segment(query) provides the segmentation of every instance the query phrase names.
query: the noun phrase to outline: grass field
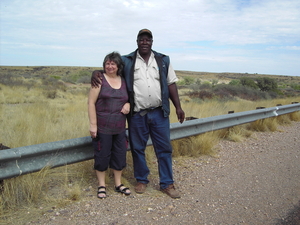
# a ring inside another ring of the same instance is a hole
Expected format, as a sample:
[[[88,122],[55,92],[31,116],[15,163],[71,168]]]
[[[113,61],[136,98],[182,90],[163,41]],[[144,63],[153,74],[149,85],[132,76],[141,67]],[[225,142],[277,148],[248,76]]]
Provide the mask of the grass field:
[[[0,66],[0,128],[0,143],[12,148],[80,137],[89,135],[89,125],[87,113],[87,95],[89,88],[90,73],[97,68],[71,67],[8,67]],[[96,186],[96,179],[92,167],[93,161],[88,161],[54,169],[46,168],[39,172],[5,180],[2,187],[0,198],[0,223],[9,223],[20,224],[30,218],[40,214],[49,206],[60,207],[80,199],[84,194],[83,190]],[[242,141],[256,131],[273,131],[277,129],[278,124],[288,124],[295,120],[300,120],[299,112],[291,114],[230,128],[172,142],[175,157],[201,157],[201,155],[208,155],[212,157],[218,157],[218,150],[215,146],[222,137],[234,141]],[[229,111],[239,112],[253,110],[257,107],[272,107],[279,104],[286,105],[292,102],[300,102],[300,96],[283,97],[276,99],[267,99],[252,101],[236,97],[232,100],[220,100],[215,98],[206,100],[193,99],[188,93],[191,91],[189,86],[185,85],[179,88],[182,106],[187,116],[202,118],[225,114]],[[215,80],[226,83],[246,74],[216,73],[206,73],[183,71],[177,71],[178,77],[194,77],[202,82],[211,82]],[[123,175],[123,181],[125,185],[134,183],[133,177],[131,153],[128,153],[128,165]],[[289,86],[291,82],[299,84],[300,77],[275,76],[282,85]],[[151,176],[158,176],[154,162],[155,157],[150,146],[146,152],[152,172]],[[172,124],[178,121],[172,106],[170,118]],[[253,74],[250,76],[269,76]]]

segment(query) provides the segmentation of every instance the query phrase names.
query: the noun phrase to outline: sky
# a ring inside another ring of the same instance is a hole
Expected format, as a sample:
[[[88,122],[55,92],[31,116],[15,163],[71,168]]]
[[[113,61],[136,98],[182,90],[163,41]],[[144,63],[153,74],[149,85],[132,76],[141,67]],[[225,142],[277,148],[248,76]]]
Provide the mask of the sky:
[[[136,40],[138,31],[146,27],[153,32],[153,50],[169,55],[174,70],[181,70],[203,72],[225,72],[252,73],[295,76],[300,76],[300,0],[294,0],[0,0],[0,66],[75,66],[102,67],[104,56],[113,51],[117,51],[123,55],[134,51],[137,47]]]

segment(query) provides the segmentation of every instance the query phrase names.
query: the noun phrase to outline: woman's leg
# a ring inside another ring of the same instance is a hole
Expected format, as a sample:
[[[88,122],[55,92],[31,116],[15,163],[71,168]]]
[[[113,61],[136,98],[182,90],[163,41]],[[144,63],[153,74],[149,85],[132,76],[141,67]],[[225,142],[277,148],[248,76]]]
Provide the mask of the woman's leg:
[[[105,171],[100,171],[96,170],[96,174],[98,181],[98,187],[106,187],[105,180]],[[101,198],[105,198],[106,196],[106,194],[104,193],[98,193],[98,197]],[[98,192],[104,191],[104,192],[106,191],[105,188],[100,188],[99,190],[98,188]]]
[[[120,191],[121,191],[126,188],[126,187],[122,185],[121,187],[122,182],[121,184],[122,171],[117,170],[113,170],[114,175],[115,187],[119,187]],[[125,194],[129,194],[132,192],[128,189],[126,189],[125,192]]]
[[[127,140],[125,131],[119,134],[113,135],[113,142],[112,153],[111,157],[110,166],[113,171],[116,190],[117,191],[121,192],[128,195],[131,193],[129,189],[122,185],[121,180],[123,167],[124,169],[126,165],[126,159],[127,149],[126,142]]]
[[[114,180],[116,188],[117,187],[120,185],[121,185],[121,181],[122,171],[114,170],[113,169],[114,176]]]
[[[113,136],[100,133],[98,133],[99,140],[95,141],[96,140],[93,140],[94,152],[94,167],[98,181],[98,192],[97,196],[100,198],[105,198],[106,196],[105,189],[104,187],[106,187],[105,180],[105,172],[108,168],[109,163],[111,155],[111,149],[112,137]],[[99,187],[103,187],[103,188],[99,188]],[[103,193],[98,193],[101,192]]]

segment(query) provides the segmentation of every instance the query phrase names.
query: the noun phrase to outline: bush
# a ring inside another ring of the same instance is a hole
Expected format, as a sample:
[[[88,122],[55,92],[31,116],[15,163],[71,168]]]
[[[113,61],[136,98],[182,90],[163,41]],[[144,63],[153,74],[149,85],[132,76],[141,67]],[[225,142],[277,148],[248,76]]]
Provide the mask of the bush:
[[[206,82],[202,82],[204,83],[200,85],[199,88],[202,89],[211,89],[212,87],[211,83],[207,82],[209,81],[204,81]]]
[[[240,79],[240,83],[241,85],[249,87],[254,89],[258,89],[258,87],[254,80],[248,77],[241,77]]]
[[[89,76],[84,76],[79,78],[77,82],[79,83],[90,84],[91,82],[91,75],[87,75]]]
[[[56,78],[50,77],[45,77],[47,78],[43,78],[42,83],[45,87],[46,86],[44,89],[49,90],[54,90],[58,89],[59,90],[66,91],[67,88],[66,88],[65,84],[61,81],[54,79]]]
[[[54,75],[52,76],[51,77],[57,80],[60,80],[62,78],[59,76]]]
[[[277,90],[278,86],[276,81],[274,81],[276,80],[271,78],[265,77],[261,78],[258,78],[256,79],[257,85],[261,91],[266,91],[264,92],[273,91]]]
[[[230,81],[229,84],[230,85],[239,85],[240,84],[240,80],[239,80],[234,79]]]
[[[201,80],[198,78],[195,83],[197,84],[195,85],[201,85]]]
[[[64,78],[63,76],[63,81],[73,83],[90,83],[91,74],[90,72],[85,70],[82,70],[77,73],[75,74],[67,74]]]
[[[44,96],[45,94],[46,98],[53,99],[55,99],[57,95],[57,90],[47,90],[49,91],[44,91]]]
[[[210,82],[212,82],[212,85],[213,87],[217,85],[219,81],[215,79],[214,79]]]
[[[300,90],[300,85],[298,84],[292,84],[290,85],[292,89],[293,88],[295,90]]]
[[[188,94],[189,97],[194,98],[199,98],[203,100],[206,99],[218,98],[222,100],[232,100],[236,98],[241,98],[247,100],[254,101],[262,99],[272,99],[277,98],[280,94],[282,97],[283,93],[280,90],[276,89],[272,91],[262,91],[258,89],[254,89],[252,85],[248,86],[239,85],[240,80],[235,80],[229,84],[218,84],[214,86],[210,82],[205,82],[200,85],[194,85],[190,86],[192,90]],[[250,84],[249,80],[247,83]]]
[[[21,77],[15,76],[14,76],[10,73],[6,74],[1,75],[1,78],[0,83],[5,85],[8,86],[22,86],[24,85],[24,81]]]
[[[266,99],[270,98],[270,95],[268,93],[262,92],[246,86],[236,85],[231,85],[221,84],[214,87],[213,91],[215,95],[222,99],[233,99],[236,97],[237,97],[248,100],[255,101],[261,99]]]
[[[214,93],[212,91],[204,90],[200,90],[198,91],[189,92],[188,95],[188,96],[192,98],[199,98],[203,100],[206,99],[210,99],[214,98]]]

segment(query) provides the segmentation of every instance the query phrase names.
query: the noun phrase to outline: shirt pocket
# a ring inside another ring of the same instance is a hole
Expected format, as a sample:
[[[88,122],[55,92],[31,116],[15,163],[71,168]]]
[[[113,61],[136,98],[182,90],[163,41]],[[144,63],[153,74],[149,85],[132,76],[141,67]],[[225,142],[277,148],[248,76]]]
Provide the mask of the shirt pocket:
[[[138,80],[142,79],[142,71],[141,73],[142,69],[142,68],[138,66],[135,66],[134,71],[134,79],[135,81]]]
[[[151,69],[151,75],[154,79],[159,81],[160,80],[159,69],[158,67],[154,66],[152,66]]]

